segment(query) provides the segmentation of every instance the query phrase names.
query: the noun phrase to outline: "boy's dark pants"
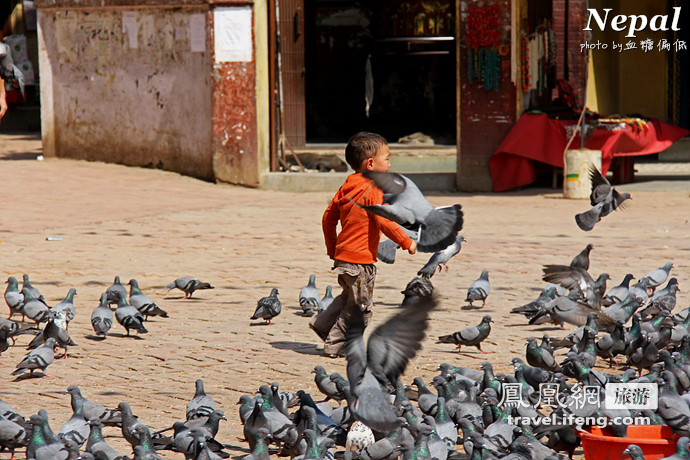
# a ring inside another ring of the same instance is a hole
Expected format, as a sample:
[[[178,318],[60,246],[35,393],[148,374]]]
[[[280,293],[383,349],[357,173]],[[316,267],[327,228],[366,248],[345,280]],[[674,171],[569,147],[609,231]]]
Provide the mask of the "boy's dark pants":
[[[354,323],[363,322],[366,327],[372,315],[373,296],[376,268],[373,264],[356,264],[335,260],[334,270],[338,275],[338,283],[343,288],[343,292],[337,296],[326,310],[318,314],[312,323],[313,327],[327,336],[324,346],[324,353],[331,354],[345,353],[345,348],[348,326]]]

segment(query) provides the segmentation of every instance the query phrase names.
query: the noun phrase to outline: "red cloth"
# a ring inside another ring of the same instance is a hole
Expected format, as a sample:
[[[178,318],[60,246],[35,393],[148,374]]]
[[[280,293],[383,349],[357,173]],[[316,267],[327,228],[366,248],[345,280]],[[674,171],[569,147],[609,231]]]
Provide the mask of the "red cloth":
[[[494,192],[499,192],[530,184],[536,180],[534,160],[557,167],[563,168],[563,155],[567,142],[565,126],[577,122],[571,120],[567,121],[551,120],[544,114],[524,114],[518,121],[491,157],[490,164]],[[647,124],[647,129],[637,133],[630,129],[611,131],[596,128],[585,144],[585,148],[602,151],[602,173],[606,174],[614,157],[621,156],[634,156],[658,153],[669,147],[680,138],[690,135],[690,131],[668,124],[652,117],[652,122]],[[571,144],[570,149],[579,148],[580,140],[577,135]]]

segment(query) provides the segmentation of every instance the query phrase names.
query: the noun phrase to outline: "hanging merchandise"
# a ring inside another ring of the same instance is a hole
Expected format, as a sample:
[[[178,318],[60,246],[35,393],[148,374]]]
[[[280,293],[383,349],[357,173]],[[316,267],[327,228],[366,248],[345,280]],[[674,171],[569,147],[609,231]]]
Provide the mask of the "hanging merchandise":
[[[498,84],[500,76],[500,56],[497,49],[500,43],[499,28],[499,5],[481,6],[470,6],[468,8],[468,15],[466,33],[466,38],[468,49],[468,78],[471,85],[475,82],[482,82],[483,88],[487,91],[498,91]]]

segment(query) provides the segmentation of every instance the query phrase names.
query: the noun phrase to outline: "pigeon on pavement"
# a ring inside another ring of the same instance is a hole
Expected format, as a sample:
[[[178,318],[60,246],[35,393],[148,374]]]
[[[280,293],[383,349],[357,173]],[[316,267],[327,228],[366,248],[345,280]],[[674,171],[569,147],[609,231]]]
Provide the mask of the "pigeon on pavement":
[[[601,300],[605,292],[606,286],[606,280],[610,278],[608,274],[602,273],[596,281],[591,277],[587,271],[576,267],[571,267],[560,265],[545,265],[543,269],[543,281],[559,284],[568,289],[577,291],[591,308],[599,309],[601,305]]]
[[[32,298],[36,299],[47,305],[45,299],[38,289],[32,286],[29,279],[29,274],[23,275],[23,280],[22,291],[25,295],[28,291]]]
[[[469,302],[469,306],[472,307],[473,302],[481,300],[483,302],[482,307],[485,306],[486,299],[490,292],[490,286],[488,276],[488,270],[483,270],[479,278],[471,284],[467,292],[467,296],[466,301]]]
[[[310,275],[308,285],[301,289],[299,297],[299,302],[303,312],[303,316],[312,317],[315,310],[318,311],[320,296],[319,292],[315,285],[315,274]]]
[[[96,335],[101,336],[105,339],[109,330],[111,329],[114,317],[112,311],[107,304],[108,302],[108,297],[107,293],[102,293],[99,305],[93,310],[91,318],[91,323]]]
[[[212,397],[206,395],[202,378],[195,381],[195,396],[187,403],[186,420],[193,420],[208,416],[217,409],[216,404]]]
[[[76,289],[71,288],[68,293],[64,300],[59,303],[53,308],[53,312],[58,313],[63,310],[67,310],[66,318],[66,322],[68,323],[73,320],[76,314],[76,309],[73,302],[74,296],[77,295]]]
[[[584,249],[576,256],[575,256],[571,262],[570,267],[574,267],[579,268],[586,271],[589,269],[590,262],[589,257],[590,252],[593,248],[593,244],[588,244],[585,249]]]
[[[326,396],[326,401],[331,399],[335,400],[339,402],[343,399],[338,390],[335,382],[331,380],[329,375],[323,366],[315,366],[314,370],[310,372],[316,374],[314,379],[318,389]]]
[[[559,367],[555,360],[554,356],[539,346],[536,338],[528,338],[526,345],[526,356],[528,364],[543,369],[545,369],[551,372],[555,372],[559,370]]]
[[[34,297],[28,289],[23,289],[24,299],[24,303],[22,309],[22,314],[36,322],[36,327],[42,322],[46,322],[53,317],[52,313],[46,303]]]
[[[629,293],[629,283],[635,277],[631,274],[626,274],[621,284],[610,289],[606,295],[602,299],[602,305],[607,306],[620,302],[624,301],[627,297]]]
[[[74,412],[76,405],[76,401],[81,401],[83,405],[83,413],[85,419],[90,420],[95,417],[105,426],[118,426],[122,421],[122,416],[120,412],[116,410],[107,408],[97,403],[91,401],[84,398],[78,386],[74,385],[70,385],[67,389],[65,393],[70,395],[71,399],[71,405]]]
[[[85,443],[88,438],[90,429],[88,423],[84,417],[83,410],[83,401],[77,399],[74,404],[72,417],[61,426],[58,437],[68,439],[76,443],[80,446]]]
[[[318,310],[319,314],[320,313],[328,308],[332,302],[333,302],[334,298],[332,294],[332,286],[328,285],[326,288],[326,291],[324,297],[320,300]]]
[[[641,279],[643,280],[647,280],[647,287],[652,289],[652,293],[654,293],[655,289],[660,285],[666,282],[668,278],[670,270],[674,267],[672,262],[668,262],[662,267],[654,270],[650,272]]]
[[[423,277],[430,278],[435,274],[436,270],[440,271],[444,268],[448,270],[447,263],[451,258],[460,252],[462,243],[466,241],[463,235],[458,235],[453,243],[441,251],[435,252],[431,257],[425,266],[416,274]]]
[[[191,298],[195,290],[214,289],[209,283],[199,281],[199,280],[189,276],[187,276],[178,278],[173,282],[167,285],[168,292],[169,291],[175,288],[179,289],[185,293],[185,299]]]
[[[585,231],[591,231],[597,222],[618,208],[625,209],[627,204],[625,201],[632,198],[629,193],[620,194],[616,189],[612,187],[608,181],[594,165],[590,163],[590,178],[592,185],[592,191],[590,195],[590,204],[594,207],[590,210],[576,215],[575,219],[579,228]]]
[[[27,348],[29,350],[35,349],[42,345],[47,339],[51,337],[55,339],[58,347],[63,348],[65,352],[62,358],[67,358],[67,346],[78,346],[71,338],[66,330],[59,326],[57,321],[54,319],[50,319],[44,327],[43,331],[36,336],[30,343]]]
[[[38,369],[46,376],[45,372],[47,367],[53,362],[55,350],[57,343],[54,338],[48,338],[43,346],[30,352],[16,367],[16,370],[10,375],[20,375],[28,369],[33,377],[33,371]]]
[[[351,324],[346,346],[347,354],[347,373],[351,393],[354,399],[352,410],[355,418],[374,430],[387,433],[399,426],[397,415],[388,401],[387,395],[381,390],[381,385],[393,384],[404,371],[408,363],[420,348],[428,324],[429,312],[438,304],[432,297],[420,297],[415,301],[410,303],[404,310],[377,327],[370,336],[366,347],[363,336],[364,324]]]
[[[417,231],[417,249],[422,252],[434,252],[443,250],[454,243],[458,232],[463,228],[463,215],[460,204],[434,208],[425,198],[417,186],[408,178],[400,174],[384,172],[364,171],[363,175],[367,178],[373,180],[376,186],[384,192],[383,205],[359,206],[371,213],[391,220],[408,229]]]
[[[21,310],[23,306],[24,297],[22,293],[18,288],[18,282],[16,278],[12,277],[8,277],[6,284],[8,285],[5,291],[4,296],[6,302],[10,310],[10,314],[8,318],[9,319],[16,314],[22,314]]]
[[[130,336],[130,329],[134,329],[141,334],[149,332],[143,325],[144,318],[140,312],[134,307],[128,304],[125,297],[120,297],[117,309],[115,311],[115,316],[119,324],[121,324],[127,331],[127,336]]]
[[[252,320],[261,319],[266,320],[268,325],[272,325],[271,319],[279,315],[282,309],[282,305],[278,297],[278,288],[273,288],[270,295],[262,298],[258,301],[256,309],[253,315],[250,319]]]
[[[108,444],[104,438],[102,433],[103,423],[96,417],[92,417],[87,422],[90,429],[87,440],[86,452],[96,455],[107,460],[115,460],[118,458],[122,458],[113,447]]]
[[[489,335],[491,331],[491,327],[490,323],[493,322],[490,315],[485,315],[479,325],[470,327],[446,336],[440,336],[437,343],[455,343],[458,347],[458,352],[461,352],[461,345],[474,346],[482,353],[489,353],[481,349],[481,344]]]
[[[160,316],[164,318],[168,318],[168,314],[154,303],[151,299],[140,290],[138,283],[135,279],[130,279],[129,283],[130,287],[129,300],[130,304],[138,310],[145,318],[147,321],[149,316]]]
[[[109,305],[114,304],[118,304],[120,296],[121,297],[126,299],[128,293],[126,287],[122,284],[119,276],[115,276],[114,280],[113,285],[109,287],[106,291],[108,302]]]

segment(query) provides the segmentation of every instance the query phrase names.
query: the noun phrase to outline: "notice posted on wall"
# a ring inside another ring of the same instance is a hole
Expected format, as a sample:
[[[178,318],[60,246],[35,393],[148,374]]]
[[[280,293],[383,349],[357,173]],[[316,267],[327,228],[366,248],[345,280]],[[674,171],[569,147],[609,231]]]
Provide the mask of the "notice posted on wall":
[[[202,52],[206,51],[206,15],[202,13],[203,14],[192,14],[190,17],[190,46],[192,52]]]
[[[122,12],[122,30],[123,34],[127,34],[129,47],[131,49],[138,49],[138,35],[137,16],[137,12]]]
[[[252,39],[252,16],[251,7],[248,6],[244,7],[219,7],[214,10],[214,42],[215,63],[228,62],[247,62],[252,61],[253,52]]]

